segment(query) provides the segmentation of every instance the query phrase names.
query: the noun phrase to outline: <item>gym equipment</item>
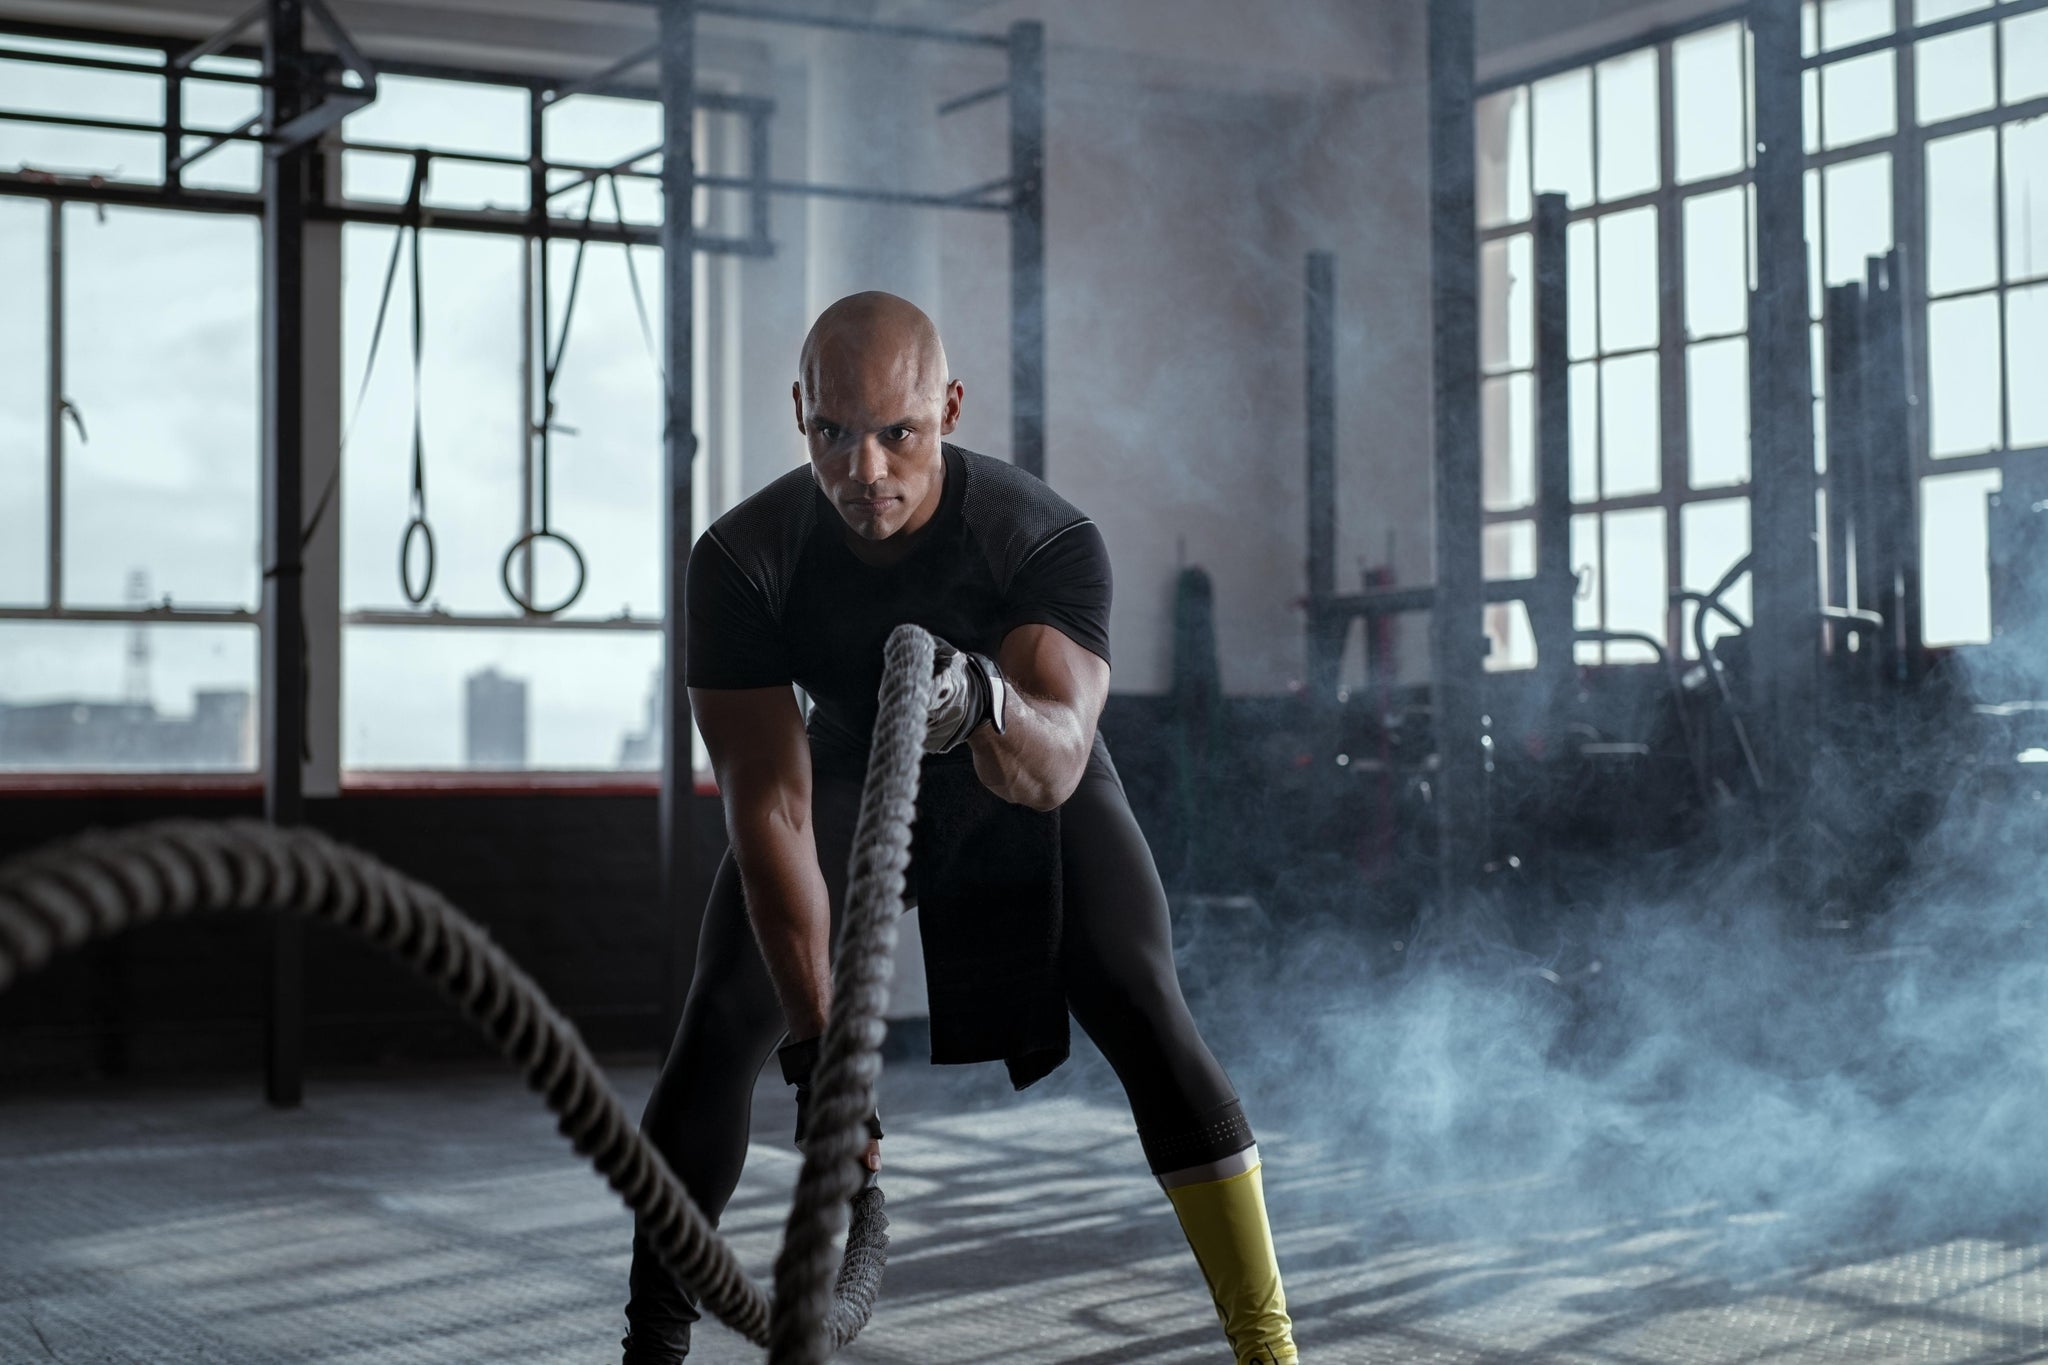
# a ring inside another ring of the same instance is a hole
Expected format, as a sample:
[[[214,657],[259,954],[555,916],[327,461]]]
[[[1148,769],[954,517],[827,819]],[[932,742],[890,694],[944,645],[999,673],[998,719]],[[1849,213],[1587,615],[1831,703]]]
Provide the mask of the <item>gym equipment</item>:
[[[747,1339],[768,1348],[773,1365],[820,1365],[857,1335],[872,1316],[888,1245],[882,1193],[859,1163],[881,1065],[879,1052],[908,862],[933,663],[933,638],[906,624],[887,640],[880,712],[856,830],[844,930],[834,965],[834,992],[809,1108],[811,1132],[771,1291],[749,1279],[662,1159],[634,1127],[574,1028],[481,928],[430,888],[312,829],[280,828],[257,821],[165,821],[115,833],[93,832],[0,864],[0,991],[62,953],[157,919],[234,911],[285,910],[361,935],[432,981],[509,1058],[560,1119],[560,1129],[644,1223],[664,1264],[692,1285],[708,1308]]]

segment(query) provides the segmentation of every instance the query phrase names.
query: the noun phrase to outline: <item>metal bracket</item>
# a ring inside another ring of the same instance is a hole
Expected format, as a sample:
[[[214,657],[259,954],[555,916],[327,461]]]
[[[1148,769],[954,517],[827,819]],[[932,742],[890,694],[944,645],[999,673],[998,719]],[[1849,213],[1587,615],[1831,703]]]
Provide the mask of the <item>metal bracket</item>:
[[[214,138],[195,153],[175,157],[169,170],[174,174],[235,137],[258,130],[270,156],[293,150],[317,139],[350,114],[374,102],[377,92],[377,72],[323,0],[298,0],[325,35],[340,65],[341,82],[325,84],[320,102],[274,130],[261,129],[261,119],[252,119],[227,136]],[[194,74],[192,67],[201,59],[221,53],[269,14],[269,0],[260,0],[211,37],[172,57],[166,68],[173,78]]]

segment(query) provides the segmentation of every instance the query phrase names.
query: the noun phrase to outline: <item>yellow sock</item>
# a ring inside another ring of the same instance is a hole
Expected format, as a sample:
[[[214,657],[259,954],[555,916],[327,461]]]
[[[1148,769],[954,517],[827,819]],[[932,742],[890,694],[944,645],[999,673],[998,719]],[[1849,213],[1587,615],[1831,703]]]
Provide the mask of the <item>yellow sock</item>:
[[[1226,1178],[1182,1184],[1166,1191],[1210,1289],[1227,1338],[1239,1365],[1295,1365],[1297,1356],[1263,1197],[1261,1166],[1255,1163],[1246,1171]]]

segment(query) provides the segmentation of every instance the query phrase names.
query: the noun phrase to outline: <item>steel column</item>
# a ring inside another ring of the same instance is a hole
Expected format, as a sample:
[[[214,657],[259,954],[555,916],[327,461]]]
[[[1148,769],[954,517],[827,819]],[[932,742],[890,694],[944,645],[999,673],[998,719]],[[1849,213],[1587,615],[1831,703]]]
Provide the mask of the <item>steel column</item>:
[[[306,656],[301,587],[302,551],[304,355],[303,315],[305,207],[309,197],[309,147],[267,148],[263,186],[263,509],[262,752],[265,818],[278,826],[299,825],[304,815],[302,757],[306,734]],[[304,1059],[304,946],[302,922],[286,915],[271,921],[272,959],[266,1028],[266,1094],[272,1106],[293,1107],[302,1100]],[[275,129],[300,116],[314,101],[305,49],[303,0],[269,0],[264,67],[273,80],[266,93],[265,127]]]
[[[1820,645],[1818,565],[1806,247],[1800,18],[1797,0],[1754,0],[1750,19],[1755,51],[1757,289],[1751,300],[1753,650],[1765,777],[1775,803],[1799,799],[1810,773],[1818,711]],[[1790,831],[1798,822],[1786,819],[1776,826]]]
[[[1911,314],[1904,303],[1909,296],[1907,253],[1896,250],[1868,265],[1865,310],[1865,394],[1875,568],[1870,605],[1886,616],[1887,675],[1899,683],[1916,682],[1921,675],[1920,543],[1914,414],[1907,346]]]
[[[1333,617],[1326,608],[1336,589],[1335,260],[1329,251],[1308,252],[1305,263],[1306,501],[1308,632],[1307,680],[1313,705],[1320,716],[1333,706],[1348,618]]]
[[[1045,290],[1044,257],[1045,81],[1043,24],[1020,21],[1010,27],[1008,46],[1011,180],[1013,185],[1010,213],[1012,462],[1041,478],[1045,477]]]
[[[1862,327],[1863,298],[1860,284],[1844,284],[1825,291],[1824,360],[1826,379],[1826,579],[1822,598],[1829,604],[1845,607],[1867,607],[1872,605],[1857,592],[1850,566],[1856,564],[1859,579],[1869,560],[1865,540],[1869,523],[1863,497],[1867,458],[1863,440],[1862,381],[1864,362]]]
[[[694,153],[696,0],[663,0],[659,13],[659,57],[664,126],[662,177],[665,207],[660,237],[663,249],[666,399],[664,446],[666,491],[665,540],[663,751],[660,806],[661,912],[671,930],[665,996],[666,1023],[672,1026],[679,1017],[694,960],[694,928],[699,922],[698,908],[688,904],[698,885],[693,828],[694,790],[693,724],[686,679],[685,571],[696,533],[693,523],[693,478],[696,447],[694,397]]]
[[[49,203],[47,255],[47,318],[48,355],[46,376],[48,384],[47,467],[46,595],[49,607],[54,610],[63,607],[64,505],[64,421],[71,408],[65,394],[64,345],[64,201],[52,199]]]
[[[1429,8],[1431,231],[1433,306],[1435,602],[1430,627],[1431,671],[1439,771],[1435,797],[1440,825],[1440,888],[1447,903],[1476,880],[1485,851],[1484,751],[1481,744],[1484,659],[1480,415],[1479,311],[1474,100],[1474,0],[1436,0]]]
[[[1527,605],[1537,646],[1537,665],[1543,689],[1552,707],[1564,697],[1574,671],[1574,579],[1570,553],[1570,412],[1569,399],[1567,198],[1560,194],[1541,194],[1536,200],[1533,241],[1535,292],[1537,558],[1534,572],[1538,585]]]

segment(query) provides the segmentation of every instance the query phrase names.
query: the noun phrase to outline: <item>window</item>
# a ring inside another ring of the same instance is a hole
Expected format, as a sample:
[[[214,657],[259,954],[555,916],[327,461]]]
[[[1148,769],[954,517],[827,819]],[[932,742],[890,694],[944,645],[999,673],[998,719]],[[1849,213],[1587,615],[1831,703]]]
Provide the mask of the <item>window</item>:
[[[661,751],[663,565],[660,105],[624,90],[559,97],[538,77],[429,78],[390,62],[372,101],[328,135],[337,168],[321,220],[341,219],[339,278],[313,267],[310,288],[340,291],[341,490],[326,512],[341,528],[341,763],[356,770],[441,768],[655,770]],[[0,769],[255,769],[260,597],[260,149],[242,127],[261,107],[260,63],[236,55],[202,57],[170,82],[180,43],[80,43],[0,32],[0,171],[19,173],[0,199],[0,269],[11,286],[0,323],[0,599]],[[766,130],[767,102],[707,89],[700,97],[697,162],[726,186],[699,189],[698,335],[732,331],[740,302],[736,257],[765,251],[765,205],[745,188]],[[699,525],[739,497],[738,454],[709,441],[696,486]],[[704,347],[694,381],[704,427],[717,431],[737,376],[715,371]],[[405,211],[416,184],[430,220],[415,233]]]
[[[1500,528],[1530,527],[1534,415],[1515,395],[1534,382],[1522,332],[1534,195],[1562,191],[1569,203],[1572,561],[1583,573],[1578,626],[1645,632],[1691,654],[1692,610],[1670,611],[1670,591],[1707,588],[1748,550],[1749,412],[1748,291],[1755,278],[1751,39],[1739,23],[1686,30],[1631,53],[1484,92],[1478,106],[1488,574],[1512,573]],[[1825,470],[1824,303],[1827,286],[1864,279],[1868,259],[1902,245],[1926,298],[1907,320],[1919,405],[1926,639],[1933,644],[1987,639],[1983,499],[2007,461],[2048,453],[2048,392],[2032,377],[2048,371],[2048,10],[2004,0],[1806,0],[1804,14],[1809,275],[1815,340],[1816,456]],[[1585,661],[1649,658],[1647,649],[1622,644],[1579,647]],[[1498,610],[1489,621],[1501,656],[1507,629]],[[1746,586],[1727,600],[1745,615]],[[1730,627],[1709,620],[1709,639]]]
[[[254,209],[216,214],[68,201],[61,195],[0,199],[0,275],[10,283],[0,314],[0,516],[11,533],[0,540],[0,771],[251,771],[255,765],[259,509],[259,238]],[[166,99],[162,50],[0,36],[0,73],[14,111],[134,123],[160,122]],[[11,120],[0,124],[0,169],[148,184],[165,177],[164,139],[152,134]],[[252,90],[228,79],[184,81],[184,115],[193,128],[217,127]],[[70,67],[36,58],[68,55],[121,65],[120,70]],[[240,69],[231,59],[208,59],[201,70],[226,77]],[[233,161],[220,161],[215,184],[233,175]]]

